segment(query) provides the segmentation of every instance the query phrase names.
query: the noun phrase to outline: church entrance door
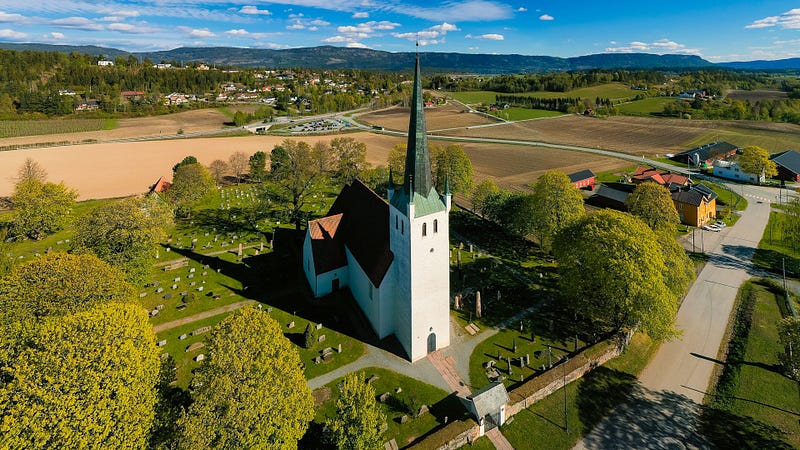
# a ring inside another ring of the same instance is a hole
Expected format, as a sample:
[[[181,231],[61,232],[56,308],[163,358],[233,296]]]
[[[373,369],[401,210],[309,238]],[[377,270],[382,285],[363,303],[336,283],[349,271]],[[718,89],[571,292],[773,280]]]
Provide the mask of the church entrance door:
[[[430,333],[427,339],[427,353],[431,353],[437,350],[436,343],[436,337],[435,333]]]

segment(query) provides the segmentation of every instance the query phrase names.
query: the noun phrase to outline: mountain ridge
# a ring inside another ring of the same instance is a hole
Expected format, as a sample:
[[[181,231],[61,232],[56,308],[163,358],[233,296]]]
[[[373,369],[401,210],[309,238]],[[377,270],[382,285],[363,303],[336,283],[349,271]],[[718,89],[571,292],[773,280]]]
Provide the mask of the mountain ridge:
[[[147,52],[129,52],[111,47],[58,45],[37,43],[0,43],[0,49],[19,50],[54,51],[64,53],[79,52],[94,56],[101,55],[110,58],[134,56],[140,59],[148,58],[154,62],[168,61],[199,62],[223,66],[287,68],[294,67],[307,67],[319,69],[361,69],[403,71],[412,67],[415,56],[413,52],[393,53],[379,50],[330,46],[304,47],[277,50],[234,47],[181,47],[165,51]],[[428,52],[419,54],[426,72],[450,72],[488,74],[539,72],[553,72],[598,69],[682,69],[725,68],[752,70],[800,69],[800,58],[771,61],[736,62],[715,64],[695,55],[632,53],[604,53],[565,58],[552,56],[511,54],[474,54],[450,52]]]

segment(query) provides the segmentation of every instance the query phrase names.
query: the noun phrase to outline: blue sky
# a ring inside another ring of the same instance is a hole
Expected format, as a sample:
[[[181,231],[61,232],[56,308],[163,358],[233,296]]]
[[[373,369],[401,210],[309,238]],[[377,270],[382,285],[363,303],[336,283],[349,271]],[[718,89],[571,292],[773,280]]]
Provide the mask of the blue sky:
[[[325,45],[360,47],[389,51],[413,51],[416,38],[424,51],[473,53],[510,53],[567,57],[606,52],[632,52],[697,54],[713,62],[800,57],[800,2],[750,0],[645,2],[478,0],[414,1],[336,0],[107,0],[0,0],[0,41],[105,46],[131,51],[164,50],[182,46],[229,46],[276,49]]]

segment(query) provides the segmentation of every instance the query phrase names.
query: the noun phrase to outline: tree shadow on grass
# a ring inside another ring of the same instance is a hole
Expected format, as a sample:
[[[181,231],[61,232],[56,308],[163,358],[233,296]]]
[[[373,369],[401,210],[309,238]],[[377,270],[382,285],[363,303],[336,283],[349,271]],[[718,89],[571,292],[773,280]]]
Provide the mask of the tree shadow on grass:
[[[786,433],[778,428],[749,417],[740,416],[724,410],[710,407],[704,407],[700,415],[699,426],[703,433],[714,446],[721,449],[790,449],[795,448],[783,440]]]
[[[582,421],[588,429],[591,429],[610,413],[612,409],[627,399],[637,382],[637,378],[629,374],[601,366],[590,372],[585,376],[578,390],[578,407]]]
[[[782,275],[783,265],[785,260],[786,273],[787,277],[797,278],[800,274],[800,258],[796,258],[781,252],[770,249],[757,248],[753,257],[753,262],[760,267],[769,272]]]

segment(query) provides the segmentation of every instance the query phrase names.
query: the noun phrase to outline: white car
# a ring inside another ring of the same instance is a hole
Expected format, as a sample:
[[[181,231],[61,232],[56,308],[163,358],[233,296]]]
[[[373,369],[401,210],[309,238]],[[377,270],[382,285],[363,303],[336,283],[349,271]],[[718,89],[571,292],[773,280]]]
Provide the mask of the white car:
[[[722,229],[723,228],[724,228],[728,225],[724,222],[722,221],[718,221],[713,224],[714,225]]]
[[[721,228],[717,227],[719,226],[711,225],[705,225],[701,227],[703,230],[717,232],[721,231]]]

